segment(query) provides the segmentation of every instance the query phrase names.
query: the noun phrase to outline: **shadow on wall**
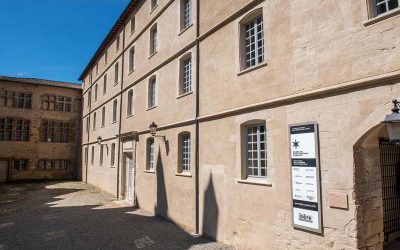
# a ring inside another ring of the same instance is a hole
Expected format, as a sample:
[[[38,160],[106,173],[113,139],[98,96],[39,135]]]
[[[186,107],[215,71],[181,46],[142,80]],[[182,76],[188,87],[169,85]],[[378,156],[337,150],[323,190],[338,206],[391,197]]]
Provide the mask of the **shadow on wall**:
[[[155,214],[163,217],[168,218],[167,214],[168,212],[168,203],[166,189],[164,174],[164,169],[162,161],[160,147],[158,151],[156,166],[157,188],[157,200],[156,205],[154,211]]]
[[[209,181],[207,185],[207,187],[204,194],[204,198],[203,221],[202,234],[212,239],[217,239],[217,232],[219,215],[219,211],[217,203],[216,198],[212,174],[210,174]]]
[[[111,197],[106,199],[105,203],[94,205],[93,200],[104,200],[104,194],[91,189],[62,188],[46,189],[47,184],[9,185],[0,185],[0,242],[0,249],[166,249],[189,249],[195,245],[200,245],[210,243],[202,237],[193,237],[171,223],[156,216],[150,216],[130,207],[118,207]],[[91,186],[80,185],[84,188]]]

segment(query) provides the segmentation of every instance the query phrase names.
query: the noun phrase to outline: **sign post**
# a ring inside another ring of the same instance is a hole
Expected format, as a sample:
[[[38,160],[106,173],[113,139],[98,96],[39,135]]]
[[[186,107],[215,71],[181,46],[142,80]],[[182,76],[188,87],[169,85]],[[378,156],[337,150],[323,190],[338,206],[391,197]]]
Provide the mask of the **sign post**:
[[[322,233],[321,199],[320,184],[319,157],[318,132],[318,127],[316,123],[305,123],[307,124],[290,125],[289,128],[290,133],[291,177],[292,199],[292,215],[294,228],[305,230],[317,233]]]

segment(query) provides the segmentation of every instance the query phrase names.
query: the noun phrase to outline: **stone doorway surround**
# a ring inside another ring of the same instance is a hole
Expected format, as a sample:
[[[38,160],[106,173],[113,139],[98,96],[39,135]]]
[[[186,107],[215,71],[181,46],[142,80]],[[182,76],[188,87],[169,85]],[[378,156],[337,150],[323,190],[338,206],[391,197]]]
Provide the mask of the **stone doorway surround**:
[[[388,140],[387,130],[383,124],[378,124],[363,135],[353,147],[354,159],[354,196],[357,208],[356,212],[357,226],[357,240],[359,249],[400,249],[400,242],[395,237],[391,237],[389,241],[385,241],[384,226],[384,213],[382,188],[383,188],[382,176],[381,159],[380,141]]]

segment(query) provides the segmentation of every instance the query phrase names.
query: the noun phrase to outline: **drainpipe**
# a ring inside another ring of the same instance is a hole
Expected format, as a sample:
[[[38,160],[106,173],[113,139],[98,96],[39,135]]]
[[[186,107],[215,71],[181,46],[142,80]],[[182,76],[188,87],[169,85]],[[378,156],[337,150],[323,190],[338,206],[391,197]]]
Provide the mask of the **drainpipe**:
[[[91,123],[90,122],[85,125],[87,125],[86,130],[88,131],[87,135],[87,154],[86,171],[86,185],[88,182],[88,175],[89,157],[89,152],[90,144],[89,146],[90,134],[90,127]],[[90,84],[89,91],[85,92],[88,93],[88,99],[87,97],[89,104],[89,113],[88,111],[89,117],[89,122],[90,120],[90,114],[92,105],[91,104],[91,99],[92,101],[91,94],[92,82],[88,83]],[[87,120],[87,116],[85,120],[81,122],[86,122]],[[82,113],[82,119],[83,117],[83,111]],[[90,99],[89,96],[89,92],[90,94]],[[82,104],[85,105],[85,103]],[[86,151],[84,151],[85,152],[86,154]],[[83,134],[83,131],[82,132]],[[92,153],[93,155],[93,152]],[[86,155],[85,156],[86,158]]]
[[[123,33],[122,46],[122,50],[121,48],[122,54],[121,73],[120,92],[120,96],[119,115],[119,121],[118,140],[118,151],[117,170],[117,199],[121,198],[120,197],[120,166],[122,154],[120,151],[121,151],[121,136],[120,138],[121,133],[121,129],[122,123],[121,125],[122,117],[122,92],[123,88],[124,70],[124,59],[125,39],[125,23],[123,24],[123,28],[122,35]]]
[[[196,143],[195,152],[195,184],[196,202],[195,200],[196,206],[196,215],[195,230],[195,234],[199,234],[199,219],[200,221],[199,212],[199,198],[200,200],[199,193],[199,119],[198,121],[199,115],[199,81],[200,75],[199,77],[200,67],[199,69],[200,57],[199,39],[200,33],[200,0],[197,0],[196,7],[196,99],[196,124],[195,139]]]

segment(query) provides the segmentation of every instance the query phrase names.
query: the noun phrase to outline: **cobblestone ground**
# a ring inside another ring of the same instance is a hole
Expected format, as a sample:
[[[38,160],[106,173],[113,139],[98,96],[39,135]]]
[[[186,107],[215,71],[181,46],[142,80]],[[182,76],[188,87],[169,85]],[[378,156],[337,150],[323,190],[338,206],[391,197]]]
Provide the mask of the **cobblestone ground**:
[[[8,185],[0,185],[0,250],[17,249],[175,249],[232,249],[222,244],[209,241],[200,237],[194,237],[171,223],[161,218],[152,216],[144,211],[127,206],[123,202],[117,201],[114,197],[91,186],[80,182],[49,182],[45,183],[24,183]]]

